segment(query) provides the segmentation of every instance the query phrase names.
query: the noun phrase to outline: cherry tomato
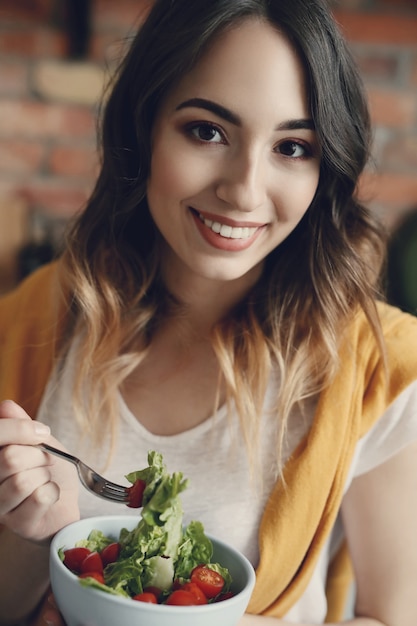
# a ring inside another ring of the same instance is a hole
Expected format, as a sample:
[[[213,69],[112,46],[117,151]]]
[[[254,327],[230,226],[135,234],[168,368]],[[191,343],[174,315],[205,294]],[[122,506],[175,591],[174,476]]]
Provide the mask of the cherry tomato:
[[[194,594],[189,591],[184,590],[180,589],[172,592],[168,598],[165,604],[172,605],[178,605],[182,606],[189,605],[197,605],[198,602]]]
[[[182,588],[183,590],[191,592],[195,597],[199,605],[207,604],[208,601],[207,598],[201,589],[196,583],[192,582],[188,582],[183,584]]]
[[[217,572],[205,566],[201,565],[194,568],[191,574],[190,580],[198,585],[208,599],[212,599],[222,591],[225,582],[222,576]]]
[[[91,552],[90,550],[84,547],[74,547],[76,548],[71,548],[64,551],[64,559],[63,563],[72,571],[76,573],[80,573],[81,569],[81,564],[85,559]]]
[[[157,598],[155,594],[151,592],[145,592],[145,591],[141,593],[134,596],[133,595],[133,600],[149,603],[157,604]]]
[[[90,571],[92,572],[84,572],[79,575],[79,578],[92,578],[102,584],[106,584],[103,576],[100,572],[94,571]]]
[[[132,486],[128,488],[128,502],[127,506],[133,508],[138,508],[142,506],[143,494],[146,487],[146,482],[138,478]]]
[[[100,553],[101,558],[104,566],[105,566],[118,560],[120,554],[121,548],[120,544],[118,542],[114,542],[105,547]]]
[[[80,571],[82,573],[90,572],[94,572],[103,573],[103,563],[101,558],[98,552],[92,552],[85,558],[81,564]]]

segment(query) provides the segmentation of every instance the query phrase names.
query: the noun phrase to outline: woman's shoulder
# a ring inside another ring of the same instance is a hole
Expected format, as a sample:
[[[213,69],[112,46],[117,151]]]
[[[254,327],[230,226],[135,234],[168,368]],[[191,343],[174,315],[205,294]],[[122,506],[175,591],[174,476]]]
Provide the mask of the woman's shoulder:
[[[343,398],[343,402],[352,407],[352,414],[356,415],[359,436],[365,434],[407,387],[417,380],[417,343],[417,318],[385,303],[378,303],[377,308],[381,327],[383,346],[379,344],[371,325],[363,313],[359,313],[347,328],[341,345],[338,372],[330,387],[325,394],[326,399],[330,399],[333,404]]]

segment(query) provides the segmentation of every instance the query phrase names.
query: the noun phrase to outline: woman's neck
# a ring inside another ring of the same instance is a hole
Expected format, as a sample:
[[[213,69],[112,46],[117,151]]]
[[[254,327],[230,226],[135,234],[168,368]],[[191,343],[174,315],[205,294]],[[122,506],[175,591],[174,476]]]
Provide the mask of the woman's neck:
[[[215,324],[222,319],[240,303],[244,300],[259,278],[260,271],[250,273],[235,280],[227,281],[215,281],[195,274],[180,272],[170,269],[163,273],[163,280],[168,290],[181,306],[180,323],[184,328],[188,326],[191,333],[196,333],[200,336],[207,336]]]

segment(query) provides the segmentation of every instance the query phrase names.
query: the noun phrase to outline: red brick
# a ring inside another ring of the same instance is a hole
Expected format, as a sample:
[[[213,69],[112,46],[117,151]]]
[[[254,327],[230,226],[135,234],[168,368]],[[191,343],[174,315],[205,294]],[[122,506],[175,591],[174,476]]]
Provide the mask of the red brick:
[[[382,152],[382,163],[384,167],[392,170],[408,172],[407,171],[413,172],[416,176],[417,168],[417,133],[412,134],[408,133],[405,135],[401,135],[386,143]]]
[[[380,49],[371,53],[356,53],[356,59],[361,72],[365,80],[379,80],[392,81],[395,79],[398,72],[399,64],[399,58],[393,53],[384,52],[384,51]]]
[[[78,177],[90,179],[95,179],[98,172],[98,157],[95,148],[90,146],[79,147],[77,146],[57,146],[51,150],[49,161],[49,169],[53,174],[71,177]]]
[[[20,61],[8,60],[0,57],[0,74],[1,78],[0,83],[0,95],[6,95],[10,97],[12,95],[26,95],[28,92],[28,66]]]
[[[404,46],[411,45],[415,45],[416,41],[417,25],[417,16],[400,14],[384,13],[367,13],[356,11],[351,11],[335,10],[335,16],[348,40],[357,42],[393,44]]]
[[[379,125],[397,128],[402,128],[411,127],[415,124],[417,113],[417,100],[414,94],[373,87],[369,87],[368,90],[370,107],[373,123]]]
[[[118,30],[127,33],[133,32],[143,19],[152,3],[151,0],[126,0],[115,2],[112,0],[95,0],[93,7],[93,21],[97,30],[110,30],[114,32]]]
[[[7,17],[31,19],[44,19],[50,16],[53,8],[53,0],[1,0],[0,15],[2,18]]]
[[[37,57],[46,56],[61,57],[65,55],[67,50],[67,39],[63,32],[55,31],[36,24],[33,27],[26,27],[16,28],[11,27],[6,31],[4,27],[0,32],[0,53],[19,55],[27,57]]]
[[[0,171],[7,173],[18,174],[28,174],[36,172],[40,167],[43,161],[45,150],[44,146],[40,143],[29,142],[12,139],[8,140],[4,140],[0,142]]]
[[[87,139],[95,136],[95,122],[92,112],[85,107],[81,107],[35,102],[24,100],[0,100],[0,135],[7,136],[35,138],[40,137],[46,138],[63,137],[80,137]]]
[[[58,217],[70,218],[84,207],[86,201],[92,189],[92,185],[87,185],[83,186],[78,183],[75,185],[69,185],[67,180],[58,179],[39,178],[28,183],[22,183],[17,189],[18,195],[25,199],[29,207],[34,207],[43,212]]]

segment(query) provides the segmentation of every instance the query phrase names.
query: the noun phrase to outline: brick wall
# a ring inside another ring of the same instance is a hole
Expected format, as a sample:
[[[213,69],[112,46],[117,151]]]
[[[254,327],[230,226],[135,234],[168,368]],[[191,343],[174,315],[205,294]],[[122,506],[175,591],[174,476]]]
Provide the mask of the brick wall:
[[[410,210],[417,210],[417,0],[338,0],[334,3],[336,16],[351,45],[362,72],[368,92],[375,132],[374,147],[374,163],[364,179],[363,192],[370,205],[382,215],[389,227],[395,228]]]
[[[128,34],[146,5],[146,0],[91,0],[91,35],[86,57],[81,60],[69,59],[68,8],[74,0],[30,0],[0,0],[0,290],[16,280],[15,251],[30,237],[38,236],[36,226],[60,224],[82,207],[92,186],[96,171],[95,134],[96,104],[100,97],[108,69],[123,47],[123,38]],[[365,176],[363,188],[370,205],[382,214],[389,225],[394,227],[405,213],[417,205],[417,0],[337,0],[334,4],[336,17],[351,43],[367,85],[375,128],[375,168]]]

